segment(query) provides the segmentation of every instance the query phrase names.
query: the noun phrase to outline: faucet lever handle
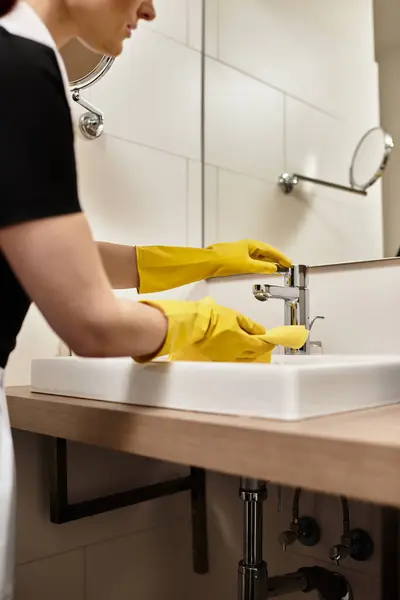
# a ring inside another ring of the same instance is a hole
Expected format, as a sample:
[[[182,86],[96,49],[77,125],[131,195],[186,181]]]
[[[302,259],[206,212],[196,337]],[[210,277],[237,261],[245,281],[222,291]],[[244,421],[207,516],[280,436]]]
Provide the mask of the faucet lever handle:
[[[315,323],[318,319],[325,320],[325,317],[320,315],[319,315],[315,317],[311,320],[311,321],[309,325],[309,331],[311,331]]]

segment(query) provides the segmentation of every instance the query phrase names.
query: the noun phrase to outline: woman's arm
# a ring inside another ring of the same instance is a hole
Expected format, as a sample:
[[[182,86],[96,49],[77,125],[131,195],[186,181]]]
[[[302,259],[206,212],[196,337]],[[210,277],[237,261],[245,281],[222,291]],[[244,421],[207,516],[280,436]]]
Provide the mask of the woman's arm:
[[[137,289],[139,285],[139,280],[137,268],[136,251],[136,247],[103,242],[97,242],[97,247],[99,251],[103,266],[113,289]]]
[[[80,213],[32,221],[0,229],[0,246],[12,269],[32,300],[38,307],[52,328],[76,354],[87,357],[145,356],[154,354],[163,344],[167,331],[167,320],[163,313],[155,308],[134,302],[117,299],[113,293],[85,216]]]

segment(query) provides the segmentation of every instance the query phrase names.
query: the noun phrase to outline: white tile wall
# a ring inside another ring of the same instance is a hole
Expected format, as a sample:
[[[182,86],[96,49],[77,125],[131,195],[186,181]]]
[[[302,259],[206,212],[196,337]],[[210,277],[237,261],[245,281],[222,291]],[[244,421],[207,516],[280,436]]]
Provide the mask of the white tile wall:
[[[282,197],[275,184],[225,170],[219,169],[217,174],[218,180],[218,195],[216,199],[217,227],[217,239],[227,241],[249,238],[262,239],[268,239],[268,243],[282,247],[285,237],[297,229],[301,229],[301,221],[298,212],[293,212],[293,221],[285,222],[289,212],[285,209],[289,203],[282,201]]]
[[[219,2],[214,0],[204,0],[205,24],[204,47],[203,51],[208,56],[217,59],[219,58],[219,37],[218,33],[219,23]]]
[[[290,97],[286,97],[285,106],[285,125],[286,171],[335,182],[344,185],[349,185],[349,167],[355,149],[364,130],[353,131],[338,119]],[[317,195],[319,187],[303,185],[308,197]],[[325,196],[342,197],[343,193],[327,188],[322,190]]]
[[[150,23],[140,23],[140,29],[145,28],[165,35],[185,45],[187,43],[188,31],[187,23],[188,19],[189,3],[185,0],[159,0],[155,4],[157,14],[157,18]]]
[[[188,161],[187,166],[187,182],[188,186],[187,197],[187,232],[186,241],[188,246],[201,247],[202,245],[202,221],[203,217],[202,196],[202,166],[200,162]]]
[[[205,109],[206,119],[205,125],[206,163],[259,178],[273,181],[283,168],[283,95],[275,90],[252,78],[211,59],[206,59],[206,79],[205,83],[206,103]]]
[[[204,240],[206,246],[215,243],[219,238],[219,234],[218,230],[220,225],[218,217],[219,187],[219,169],[210,165],[204,165],[204,172]]]
[[[203,4],[202,0],[187,0],[188,8],[188,45],[198,51],[202,53],[203,45]]]
[[[200,52],[202,49],[202,0],[158,0],[155,4],[157,15],[156,19],[150,23],[141,23],[140,28],[147,29],[171,38]]]
[[[93,88],[91,97],[94,104],[102,108],[105,114],[105,131],[111,135],[196,160],[200,160],[201,75],[201,57],[200,53],[170,38],[154,33],[143,27],[137,31],[121,57],[117,59],[115,66],[108,75]]]
[[[189,180],[187,159],[135,144],[109,136],[104,136],[95,143],[80,142],[77,146],[80,178],[80,197],[96,239],[100,239],[129,244],[157,243],[162,244],[185,244],[187,235],[188,193]],[[95,177],[91,166],[96,165]]]
[[[245,3],[238,0],[215,0],[218,4],[218,41],[212,43],[212,47],[217,46],[219,60],[271,85],[330,113],[346,117],[349,122],[355,118],[351,111],[353,99],[363,101],[363,92],[371,93],[370,78],[374,73],[373,57],[372,0],[362,0],[352,9],[342,0],[328,18],[326,5],[315,0],[299,3],[294,0],[277,1],[249,0]],[[373,99],[377,102],[377,89]],[[354,72],[357,68],[357,80]],[[349,12],[353,13],[349,19]]]

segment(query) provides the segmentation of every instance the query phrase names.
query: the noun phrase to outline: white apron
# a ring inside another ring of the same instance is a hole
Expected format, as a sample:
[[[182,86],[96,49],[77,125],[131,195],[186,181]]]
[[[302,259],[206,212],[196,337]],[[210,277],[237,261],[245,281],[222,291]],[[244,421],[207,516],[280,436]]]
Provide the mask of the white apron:
[[[4,372],[0,368],[0,600],[11,600],[13,596],[14,580],[15,524],[16,492],[16,483],[13,444],[9,419],[3,384],[4,378]]]

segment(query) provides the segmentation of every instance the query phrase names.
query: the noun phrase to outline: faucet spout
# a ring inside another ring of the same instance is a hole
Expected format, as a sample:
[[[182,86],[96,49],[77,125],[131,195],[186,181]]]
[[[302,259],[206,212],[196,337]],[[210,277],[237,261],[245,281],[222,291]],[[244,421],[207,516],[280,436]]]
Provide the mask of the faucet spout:
[[[272,299],[279,299],[284,301],[284,322],[286,326],[301,325],[309,329],[309,300],[308,277],[308,267],[304,265],[295,265],[288,269],[278,271],[285,276],[285,282],[284,286],[266,285],[255,285],[253,288],[253,294],[256,299],[260,301],[266,301]],[[289,348],[285,348],[285,354],[310,354],[310,345],[308,339],[306,343],[300,350],[293,350]]]
[[[281,286],[267,285],[257,285],[253,287],[254,291],[254,295],[259,295],[259,300],[279,299],[286,301],[291,301],[296,302],[299,298],[299,291],[295,288]],[[261,295],[265,295],[263,299],[261,297]]]

